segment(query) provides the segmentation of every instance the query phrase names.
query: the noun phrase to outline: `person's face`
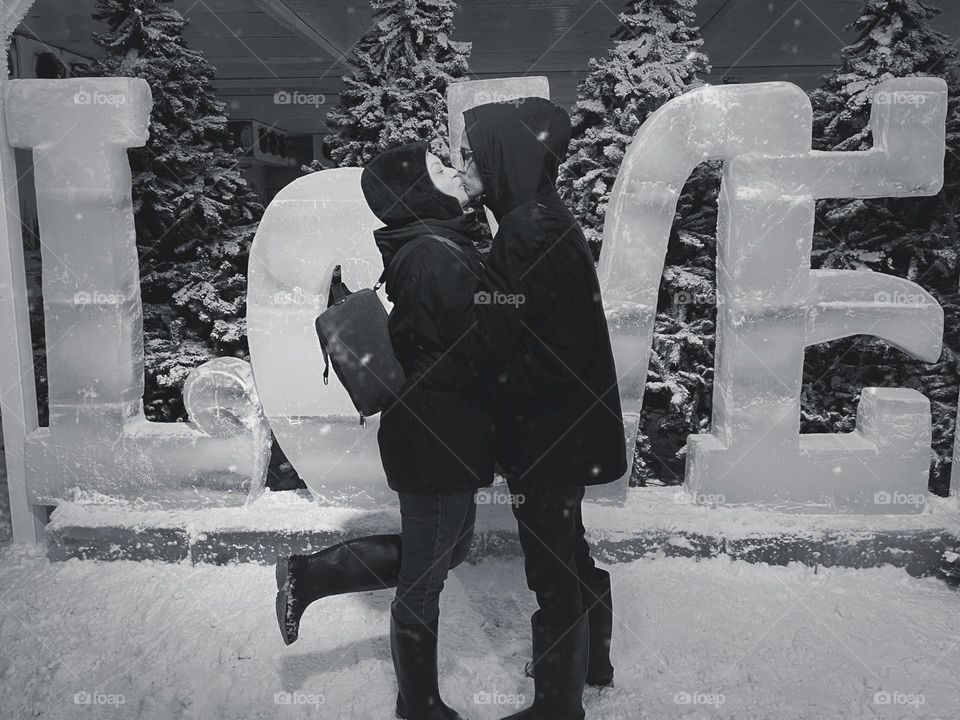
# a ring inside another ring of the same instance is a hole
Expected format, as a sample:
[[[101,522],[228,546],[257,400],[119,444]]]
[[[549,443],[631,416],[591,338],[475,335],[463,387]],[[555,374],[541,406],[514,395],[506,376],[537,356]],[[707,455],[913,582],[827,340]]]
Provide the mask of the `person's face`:
[[[466,133],[465,131],[462,136],[460,150],[463,163],[463,168],[460,172],[462,184],[467,197],[471,202],[477,200],[484,192],[484,187],[482,179]]]
[[[462,206],[466,205],[469,201],[458,171],[454,168],[445,166],[439,158],[428,150],[426,156],[427,171],[435,187],[441,192],[455,198]]]

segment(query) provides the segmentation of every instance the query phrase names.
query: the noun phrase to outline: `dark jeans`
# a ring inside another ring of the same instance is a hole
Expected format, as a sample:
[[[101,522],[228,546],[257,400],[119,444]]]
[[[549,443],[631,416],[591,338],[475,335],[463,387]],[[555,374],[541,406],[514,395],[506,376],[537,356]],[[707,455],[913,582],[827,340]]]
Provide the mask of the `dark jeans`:
[[[566,487],[553,484],[525,486],[522,490],[509,486],[514,497],[513,514],[517,520],[519,537],[524,556],[526,577],[529,589],[535,592],[540,610],[540,622],[545,625],[571,625],[596,602],[597,570],[587,542],[582,521],[581,506],[585,491],[583,486]]]
[[[449,569],[458,566],[468,554],[473,534],[476,513],[475,490],[435,494],[399,493],[402,530],[402,558],[395,599],[392,604],[392,610],[397,620],[406,624],[429,623],[439,617],[439,598]]]

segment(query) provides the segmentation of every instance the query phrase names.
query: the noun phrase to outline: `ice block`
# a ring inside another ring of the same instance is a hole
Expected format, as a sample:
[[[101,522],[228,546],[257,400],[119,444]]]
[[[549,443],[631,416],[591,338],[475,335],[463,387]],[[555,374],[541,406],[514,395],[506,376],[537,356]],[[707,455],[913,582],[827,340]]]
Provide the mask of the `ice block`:
[[[132,78],[84,78],[59,80],[17,80],[9,83],[5,95],[5,117],[10,144],[32,150],[41,243],[50,422],[26,436],[24,453],[30,501],[49,504],[78,493],[93,493],[180,506],[245,503],[263,488],[270,449],[263,422],[224,431],[207,422],[159,423],[147,421],[143,412],[143,343],[139,272],[127,148],[141,146],[147,141],[152,98],[146,81]],[[224,370],[245,387],[248,419],[256,417],[257,396],[239,359]]]
[[[762,503],[790,509],[875,513],[918,513],[925,504],[930,448],[930,404],[920,393],[904,388],[864,388],[858,410],[856,431],[846,434],[799,434],[799,413],[803,352],[807,345],[859,333],[877,335],[914,357],[932,362],[940,355],[944,312],[931,295],[915,283],[881,273],[810,270],[815,199],[830,197],[932,196],[942,188],[947,85],[939,78],[890,79],[876,88],[870,123],[875,147],[863,152],[820,152],[811,150],[811,107],[805,92],[785,82],[698,88],[664,105],[644,123],[629,147],[613,189],[605,223],[599,273],[612,330],[624,412],[638,411],[643,398],[658,290],[669,234],[681,188],[694,167],[705,159],[725,160],[719,205],[717,251],[717,332],[711,433],[691,435],[687,447],[686,486],[695,497],[714,503]]]
[[[256,384],[265,412],[279,445],[316,498],[325,503],[377,504],[395,501],[396,496],[387,489],[377,442],[379,414],[368,418],[362,427],[357,410],[333,371],[326,386],[322,380],[324,362],[314,324],[315,317],[325,308],[334,267],[340,264],[342,281],[352,290],[373,286],[383,269],[382,260],[373,238],[373,230],[382,225],[368,208],[361,192],[359,167],[323,170],[299,178],[282,189],[268,206],[256,233],[249,260],[247,304],[248,339]],[[380,296],[389,311],[390,306],[381,287]]]

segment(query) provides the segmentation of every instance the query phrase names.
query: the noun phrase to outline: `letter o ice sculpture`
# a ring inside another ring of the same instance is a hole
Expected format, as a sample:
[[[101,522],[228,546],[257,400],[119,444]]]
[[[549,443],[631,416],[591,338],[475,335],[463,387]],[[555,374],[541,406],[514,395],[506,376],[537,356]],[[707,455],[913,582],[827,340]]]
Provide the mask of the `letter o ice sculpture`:
[[[50,424],[26,435],[24,449],[28,500],[35,504],[52,504],[81,492],[155,502],[168,506],[243,505],[263,489],[270,452],[270,433],[262,414],[248,364],[236,358],[219,358],[193,370],[187,382],[188,409],[197,422],[148,422],[143,411],[144,370],[140,283],[127,149],[146,143],[152,99],[146,81],[128,78],[85,78],[58,80],[15,80],[7,83],[3,106],[10,145],[34,149],[34,170],[41,242]],[[209,404],[224,402],[239,422],[229,426],[216,420]]]
[[[816,198],[936,195],[943,185],[947,83],[937,78],[890,79],[876,87],[870,122],[875,147],[864,152],[821,152],[810,150],[812,108],[803,90],[786,82],[698,88],[664,105],[648,118],[629,146],[609,200],[599,272],[615,350],[624,414],[639,412],[645,385],[658,289],[671,225],[682,186],[695,166],[706,159],[725,159],[719,206],[717,248],[717,329],[711,433],[691,435],[687,447],[686,486],[696,497],[719,503],[760,503],[784,509],[862,513],[904,513],[921,511],[927,495],[931,436],[929,400],[907,388],[863,388],[854,432],[842,434],[799,434],[799,416],[804,347],[857,333],[875,335],[917,358],[934,363],[941,351],[944,312],[931,295],[914,283],[882,273],[809,269]]]
[[[373,286],[382,271],[382,260],[373,238],[373,230],[382,225],[366,204],[360,188],[361,168],[338,168],[315,172],[300,178],[283,188],[268,206],[258,228],[250,254],[247,299],[249,344],[254,374],[266,416],[281,448],[315,497],[324,504],[387,505],[395,498],[387,487],[377,444],[378,416],[366,418],[366,428],[360,425],[358,412],[331,368],[328,385],[323,385],[323,359],[313,320],[325,309],[334,267],[341,264],[341,278],[352,291]]]

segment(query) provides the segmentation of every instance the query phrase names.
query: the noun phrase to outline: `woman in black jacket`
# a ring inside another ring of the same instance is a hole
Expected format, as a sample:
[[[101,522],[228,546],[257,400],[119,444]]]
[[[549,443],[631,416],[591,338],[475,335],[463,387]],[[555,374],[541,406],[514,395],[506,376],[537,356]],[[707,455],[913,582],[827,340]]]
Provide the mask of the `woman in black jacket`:
[[[397,716],[411,720],[456,720],[461,717],[441,701],[437,681],[437,636],[440,595],[448,570],[465,559],[473,535],[476,489],[493,482],[494,460],[491,410],[492,378],[490,368],[451,353],[463,334],[460,323],[483,269],[483,255],[474,241],[478,229],[473,214],[461,210],[467,201],[458,171],[443,165],[423,141],[385,151],[366,166],[360,182],[369,207],[385,225],[373,233],[384,262],[386,296],[394,304],[388,323],[392,346],[407,378],[394,403],[381,413],[378,440],[388,485],[399,494],[402,534],[356,538],[307,556],[296,555],[278,560],[277,614],[285,643],[296,640],[301,614],[313,600],[336,594],[397,586],[391,609],[391,649],[398,682]]]

